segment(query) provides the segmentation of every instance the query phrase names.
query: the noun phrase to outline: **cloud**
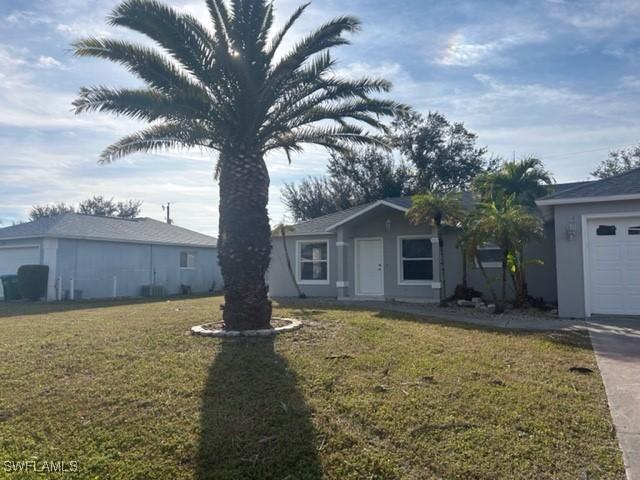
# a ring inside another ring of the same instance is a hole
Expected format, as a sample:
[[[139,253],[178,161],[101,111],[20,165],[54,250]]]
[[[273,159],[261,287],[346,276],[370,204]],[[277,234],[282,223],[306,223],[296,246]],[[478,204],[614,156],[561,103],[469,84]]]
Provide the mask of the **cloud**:
[[[62,68],[63,64],[59,61],[52,57],[48,56],[40,56],[36,62],[36,66],[43,68]]]
[[[633,24],[637,22],[640,16],[640,3],[636,0],[546,0],[552,16],[578,29],[596,31],[610,30],[625,24]]]
[[[494,62],[502,60],[500,54],[511,48],[527,44],[541,42],[547,39],[547,35],[543,32],[532,32],[530,33],[519,33],[508,35],[492,41],[484,42],[475,42],[468,40],[464,34],[460,33],[454,34],[449,40],[445,49],[441,52],[439,57],[436,59],[436,63],[447,66],[460,66],[465,67],[490,62]]]

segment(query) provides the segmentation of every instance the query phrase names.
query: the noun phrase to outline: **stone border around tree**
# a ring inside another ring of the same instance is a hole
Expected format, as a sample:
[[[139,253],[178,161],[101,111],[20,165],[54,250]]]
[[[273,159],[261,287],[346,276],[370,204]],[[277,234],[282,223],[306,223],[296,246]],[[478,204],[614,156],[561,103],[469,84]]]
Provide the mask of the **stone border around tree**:
[[[207,324],[193,327],[191,329],[191,333],[196,336],[220,338],[273,337],[278,335],[295,331],[300,329],[303,325],[301,321],[296,319],[282,318],[273,318],[276,320],[287,322],[288,325],[272,329],[240,331],[228,331],[220,329],[211,329],[211,326]]]

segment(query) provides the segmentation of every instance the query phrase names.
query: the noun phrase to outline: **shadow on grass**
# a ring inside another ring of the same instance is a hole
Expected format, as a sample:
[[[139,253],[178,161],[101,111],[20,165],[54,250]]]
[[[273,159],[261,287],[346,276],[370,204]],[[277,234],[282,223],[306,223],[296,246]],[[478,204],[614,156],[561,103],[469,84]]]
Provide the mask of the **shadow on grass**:
[[[40,315],[44,315],[56,313],[115,307],[133,305],[139,305],[161,303],[168,301],[176,301],[203,298],[209,297],[214,298],[220,295],[207,295],[177,296],[172,296],[160,298],[125,298],[115,299],[66,301],[58,302],[36,302],[18,301],[6,302],[0,301],[0,318],[20,316]]]
[[[222,343],[210,369],[203,395],[201,415],[201,429],[197,473],[197,479],[322,479],[322,470],[317,458],[315,433],[310,420],[311,413],[297,387],[297,376],[291,371],[285,358],[275,351],[273,339],[256,339],[252,340],[229,340]]]

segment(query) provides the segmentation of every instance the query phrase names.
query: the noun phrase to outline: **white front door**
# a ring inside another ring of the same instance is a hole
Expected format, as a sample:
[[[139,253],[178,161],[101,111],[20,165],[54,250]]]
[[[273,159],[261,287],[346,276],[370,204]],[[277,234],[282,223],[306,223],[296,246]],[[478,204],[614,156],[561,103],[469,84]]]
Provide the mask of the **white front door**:
[[[380,237],[373,239],[356,239],[356,295],[363,296],[384,296],[383,240]]]
[[[640,218],[603,218],[588,221],[588,248],[587,257],[589,264],[587,273],[588,277],[587,283],[591,313],[596,314],[640,315]]]

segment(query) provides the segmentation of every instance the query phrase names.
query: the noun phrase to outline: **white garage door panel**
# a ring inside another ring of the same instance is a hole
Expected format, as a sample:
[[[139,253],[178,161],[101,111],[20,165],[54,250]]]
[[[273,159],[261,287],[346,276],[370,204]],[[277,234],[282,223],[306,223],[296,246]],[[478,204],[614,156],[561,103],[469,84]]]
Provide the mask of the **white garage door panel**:
[[[612,218],[592,220],[588,224],[588,249],[587,256],[589,264],[588,283],[591,313],[596,314],[640,315],[640,235],[631,235],[630,228],[640,226],[640,218]],[[615,235],[613,235],[610,227],[615,227]],[[610,228],[599,228],[604,225]]]
[[[40,264],[40,251],[38,246],[33,247],[0,248],[0,275],[7,275],[16,274],[19,267],[23,265],[32,264]],[[0,281],[0,297],[4,296]]]

